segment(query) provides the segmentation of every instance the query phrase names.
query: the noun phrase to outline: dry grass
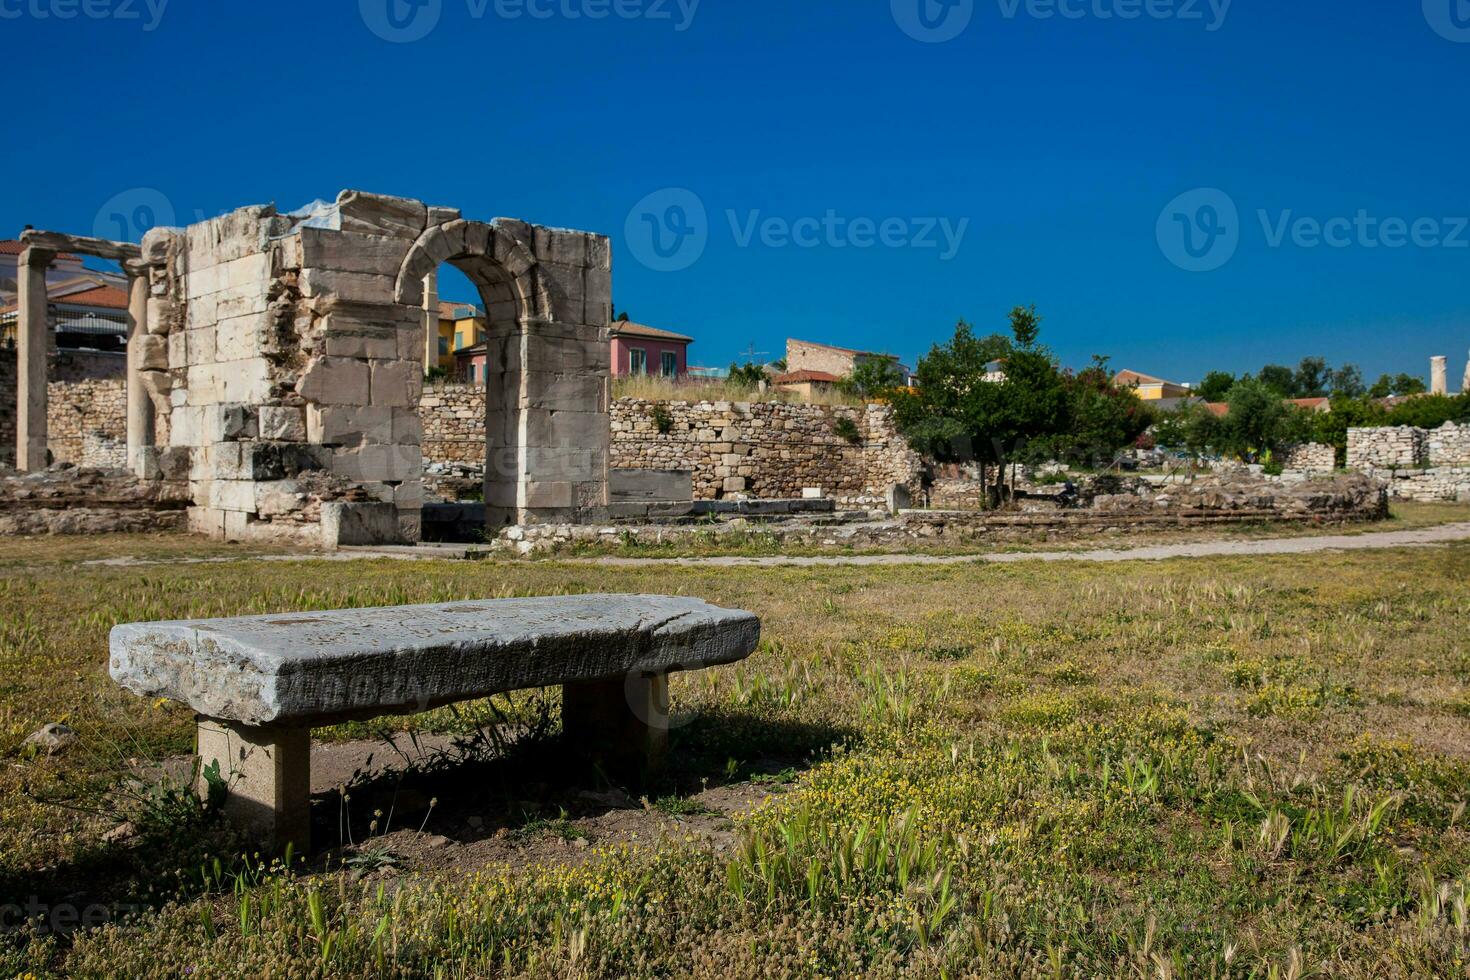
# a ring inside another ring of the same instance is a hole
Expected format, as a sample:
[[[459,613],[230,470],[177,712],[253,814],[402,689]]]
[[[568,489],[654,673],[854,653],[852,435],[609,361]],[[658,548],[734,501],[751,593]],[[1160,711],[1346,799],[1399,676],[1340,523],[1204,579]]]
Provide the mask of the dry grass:
[[[141,853],[102,843],[109,821],[34,801],[33,796],[113,785],[123,756],[188,751],[191,717],[182,707],[148,704],[117,691],[106,677],[105,632],[118,621],[513,595],[602,591],[688,593],[762,614],[766,640],[747,664],[676,679],[677,707],[707,720],[677,732],[676,753],[717,783],[729,760],[753,759],[798,730],[817,751],[790,790],[743,822],[733,852],[678,841],[603,855],[571,868],[486,869],[449,887],[411,878],[389,893],[344,879],[257,871],[202,896],[196,887],[163,911],[63,946],[0,947],[0,972],[62,968],[93,975],[265,975],[756,976],[867,975],[1392,976],[1463,975],[1467,962],[1465,897],[1470,851],[1463,815],[1470,784],[1470,588],[1470,548],[1158,563],[806,569],[601,568],[550,563],[244,562],[130,568],[32,563],[38,544],[0,542],[0,891],[51,896],[80,872],[127,881]],[[18,742],[32,727],[64,716],[84,734],[79,750],[49,761],[25,759]],[[138,541],[96,539],[101,552],[135,553]],[[147,548],[182,555],[198,545],[155,540]],[[198,859],[174,840],[175,864]],[[165,886],[166,858],[147,868]]]
[[[675,382],[666,378],[651,376],[623,376],[613,380],[613,398],[631,398],[653,401],[706,401],[807,403],[848,407],[863,407],[865,403],[863,399],[848,395],[834,388],[829,388],[816,391],[811,399],[805,399],[793,392],[777,388],[770,388],[763,394],[756,389],[733,385],[723,382]]]

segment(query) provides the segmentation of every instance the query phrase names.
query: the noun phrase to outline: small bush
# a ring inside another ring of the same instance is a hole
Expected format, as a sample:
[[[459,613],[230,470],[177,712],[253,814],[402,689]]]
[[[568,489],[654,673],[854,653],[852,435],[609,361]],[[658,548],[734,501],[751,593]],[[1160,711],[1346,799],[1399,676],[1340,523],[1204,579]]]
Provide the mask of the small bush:
[[[856,445],[862,442],[862,435],[856,424],[849,418],[844,416],[835,420],[832,427],[833,434],[850,444]]]
[[[662,435],[667,435],[673,429],[674,419],[666,406],[660,403],[655,405],[650,415],[651,420],[657,432]]]

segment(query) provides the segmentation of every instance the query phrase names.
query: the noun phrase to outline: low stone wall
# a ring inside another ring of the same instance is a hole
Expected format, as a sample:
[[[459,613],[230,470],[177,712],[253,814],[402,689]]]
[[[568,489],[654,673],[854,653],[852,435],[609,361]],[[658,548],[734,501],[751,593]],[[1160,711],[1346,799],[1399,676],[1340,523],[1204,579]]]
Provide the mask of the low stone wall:
[[[142,481],[130,475],[58,464],[38,473],[0,475],[0,535],[98,534],[102,533],[175,531],[184,529],[189,498],[187,481]]]
[[[47,445],[55,461],[72,463],[80,466],[106,469],[126,467],[126,381],[120,380],[52,381],[48,384]]]
[[[483,468],[486,448],[485,426],[486,410],[485,389],[483,385],[458,384],[439,382],[425,387],[419,406],[419,415],[423,428],[422,452],[426,462],[464,464]]]
[[[17,366],[16,353],[13,348],[0,348],[0,466],[14,466],[16,457],[17,425],[16,407],[17,389]]]
[[[1436,429],[1427,431],[1427,462],[1432,466],[1456,466],[1470,464],[1470,425],[1457,425],[1451,421]]]
[[[1368,470],[1380,468],[1423,466],[1427,461],[1428,441],[1424,430],[1407,426],[1398,427],[1348,428],[1346,464],[1351,469]]]
[[[106,352],[64,350],[55,355],[48,365],[48,446],[54,462],[68,462],[82,467],[123,468],[126,464],[126,384],[124,355]],[[14,348],[0,350],[0,465],[15,465],[17,377],[16,354]],[[156,446],[168,445],[167,414],[159,413]]]
[[[1347,464],[1349,468],[1367,470],[1399,467],[1458,466],[1470,464],[1470,425],[1457,425],[1453,422],[1447,422],[1437,429],[1422,429],[1408,426],[1367,428],[1349,428],[1347,436]]]
[[[619,469],[692,470],[694,498],[701,501],[743,494],[762,499],[801,497],[805,488],[820,488],[825,495],[846,503],[881,502],[890,486],[901,483],[917,494],[922,462],[895,430],[890,407],[880,405],[852,408],[778,402],[656,402],[621,398],[612,404],[612,466]],[[655,413],[661,406],[668,430],[661,432]],[[841,433],[844,422],[851,427],[851,440]]]
[[[1453,501],[1470,502],[1470,466],[1455,467],[1436,467],[1424,469],[1389,469],[1374,471],[1374,475],[1386,482],[1391,499],[1425,502]]]
[[[1332,445],[1317,443],[1307,443],[1291,447],[1283,453],[1280,461],[1284,469],[1314,472],[1330,472],[1336,468],[1336,450]]]
[[[773,550],[789,548],[903,550],[920,543],[959,546],[1074,540],[1103,535],[1121,535],[1141,531],[1193,529],[1266,522],[1333,525],[1380,520],[1388,515],[1383,483],[1358,473],[1328,479],[1270,482],[1253,478],[1206,481],[1157,493],[1122,494],[1098,497],[1095,509],[1022,511],[905,511],[895,519],[810,520],[736,521],[713,524],[661,523],[610,525],[551,525],[505,529],[493,543],[499,549],[524,555],[551,553],[577,548],[615,549],[628,545],[642,546],[728,543],[732,546],[769,545]]]

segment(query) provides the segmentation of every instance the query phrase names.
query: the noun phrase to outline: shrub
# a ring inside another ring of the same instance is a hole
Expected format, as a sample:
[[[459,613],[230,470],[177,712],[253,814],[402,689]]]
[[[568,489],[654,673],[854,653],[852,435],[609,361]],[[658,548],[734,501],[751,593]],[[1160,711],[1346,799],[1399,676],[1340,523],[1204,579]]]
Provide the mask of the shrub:
[[[835,420],[832,427],[833,433],[839,438],[851,444],[856,445],[862,442],[862,435],[856,424],[849,417],[843,416]]]
[[[652,423],[659,434],[666,435],[671,431],[674,423],[673,417],[666,406],[660,403],[654,406],[650,415]]]

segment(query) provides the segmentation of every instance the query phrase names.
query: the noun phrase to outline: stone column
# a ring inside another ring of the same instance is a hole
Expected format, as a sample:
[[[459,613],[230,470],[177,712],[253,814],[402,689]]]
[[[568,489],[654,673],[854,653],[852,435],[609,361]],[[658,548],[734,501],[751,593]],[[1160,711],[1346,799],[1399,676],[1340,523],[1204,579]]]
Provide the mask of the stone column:
[[[149,279],[146,270],[140,274],[136,272],[130,273],[128,310],[129,328],[127,352],[127,419],[126,423],[127,459],[129,468],[140,477],[146,475],[145,461],[155,442],[155,410],[150,394],[142,383],[141,376],[147,331],[147,302],[149,294]]]
[[[18,269],[17,370],[17,441],[16,468],[21,471],[40,471],[47,466],[47,399],[48,351],[51,340],[48,312],[46,273],[55,256],[54,252],[29,246],[21,254]]]
[[[1436,356],[1431,358],[1431,384],[1430,393],[1437,395],[1447,394],[1447,358],[1443,356]]]
[[[424,370],[426,374],[439,364],[438,342],[439,336],[439,302],[437,288],[437,269],[424,278],[424,327],[425,331]]]

